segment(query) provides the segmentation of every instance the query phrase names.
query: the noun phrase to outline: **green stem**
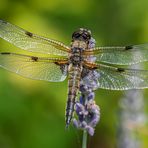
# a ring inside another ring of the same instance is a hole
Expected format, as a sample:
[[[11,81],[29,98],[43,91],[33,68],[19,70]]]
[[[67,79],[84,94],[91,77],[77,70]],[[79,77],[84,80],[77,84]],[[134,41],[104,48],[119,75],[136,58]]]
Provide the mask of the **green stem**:
[[[85,129],[83,132],[83,139],[82,144],[82,148],[87,148],[87,131]]]

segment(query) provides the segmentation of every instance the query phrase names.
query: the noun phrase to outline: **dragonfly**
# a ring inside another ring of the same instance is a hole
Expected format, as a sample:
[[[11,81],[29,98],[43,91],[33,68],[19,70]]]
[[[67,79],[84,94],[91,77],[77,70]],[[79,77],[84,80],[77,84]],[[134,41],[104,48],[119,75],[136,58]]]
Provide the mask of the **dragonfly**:
[[[69,46],[66,45],[61,42],[34,34],[8,22],[0,20],[0,37],[5,40],[17,47],[32,53],[32,55],[21,54],[10,52],[0,52],[0,67],[25,77],[37,80],[43,80],[51,82],[59,82],[64,81],[68,76],[68,93],[66,111],[66,125],[69,126],[73,117],[75,103],[79,92],[80,82],[84,76],[84,72],[96,70],[100,75],[99,79],[98,77],[99,88],[113,90],[118,90],[141,89],[148,88],[148,70],[130,69],[123,67],[126,66],[136,64],[142,62],[148,61],[148,43],[139,45],[122,46],[114,47],[90,47],[89,44],[92,37],[91,33],[88,29],[81,28],[75,31],[72,35],[72,40]],[[90,56],[95,58],[95,60],[91,60]],[[38,57],[37,53],[42,54]]]

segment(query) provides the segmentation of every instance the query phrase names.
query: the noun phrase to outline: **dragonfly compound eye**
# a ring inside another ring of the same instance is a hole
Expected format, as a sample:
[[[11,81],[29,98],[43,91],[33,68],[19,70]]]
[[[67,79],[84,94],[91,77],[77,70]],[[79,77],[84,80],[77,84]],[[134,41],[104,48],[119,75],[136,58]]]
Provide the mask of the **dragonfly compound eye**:
[[[73,39],[79,39],[81,35],[79,32],[74,32],[72,36]]]
[[[89,33],[85,32],[82,34],[82,37],[85,42],[86,41],[90,40],[91,37]]]
[[[86,41],[86,42],[90,40],[91,36],[90,32],[85,29],[82,30],[82,29],[79,30],[73,33],[72,38],[73,40],[77,40]]]

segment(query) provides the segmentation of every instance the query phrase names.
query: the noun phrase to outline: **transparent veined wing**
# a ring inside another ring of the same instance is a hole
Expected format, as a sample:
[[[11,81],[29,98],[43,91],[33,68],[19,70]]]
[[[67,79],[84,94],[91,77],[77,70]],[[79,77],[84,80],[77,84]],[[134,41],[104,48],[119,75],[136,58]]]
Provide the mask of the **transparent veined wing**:
[[[11,43],[16,46],[22,49],[27,50],[33,52],[37,52],[45,54],[56,55],[67,56],[69,51],[70,51],[69,47],[60,42],[43,37],[37,35],[27,31],[19,27],[9,23],[2,20],[0,20],[0,37]]]
[[[127,69],[114,67],[101,64],[98,64],[97,67],[96,71],[100,74],[100,76],[98,80],[99,84],[100,84],[100,88],[114,90],[122,90],[135,89],[139,89],[148,88],[148,71],[146,70],[145,70]]]
[[[99,62],[112,64],[123,65],[130,65],[146,61],[148,61],[148,43],[145,44],[137,45],[121,47],[98,47],[88,50],[84,51],[83,55],[94,55],[96,57],[96,61]]]
[[[47,58],[31,56],[19,54],[13,53],[0,53],[0,67],[2,67],[8,70],[18,74],[25,77],[38,80],[42,80],[54,82],[57,82],[65,80],[67,73],[67,67],[65,63],[66,63],[67,59],[61,58]],[[62,63],[64,64],[61,64]]]

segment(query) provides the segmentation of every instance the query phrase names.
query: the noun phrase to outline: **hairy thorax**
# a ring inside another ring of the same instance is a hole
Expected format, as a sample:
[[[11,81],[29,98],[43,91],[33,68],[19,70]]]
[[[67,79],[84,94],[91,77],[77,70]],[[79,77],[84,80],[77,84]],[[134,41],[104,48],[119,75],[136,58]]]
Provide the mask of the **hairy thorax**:
[[[70,58],[70,63],[74,64],[72,65],[77,65],[78,66],[79,64],[80,66],[83,60],[82,56],[82,52],[88,47],[87,43],[83,41],[76,40],[72,42],[71,45],[71,52],[69,56]]]

